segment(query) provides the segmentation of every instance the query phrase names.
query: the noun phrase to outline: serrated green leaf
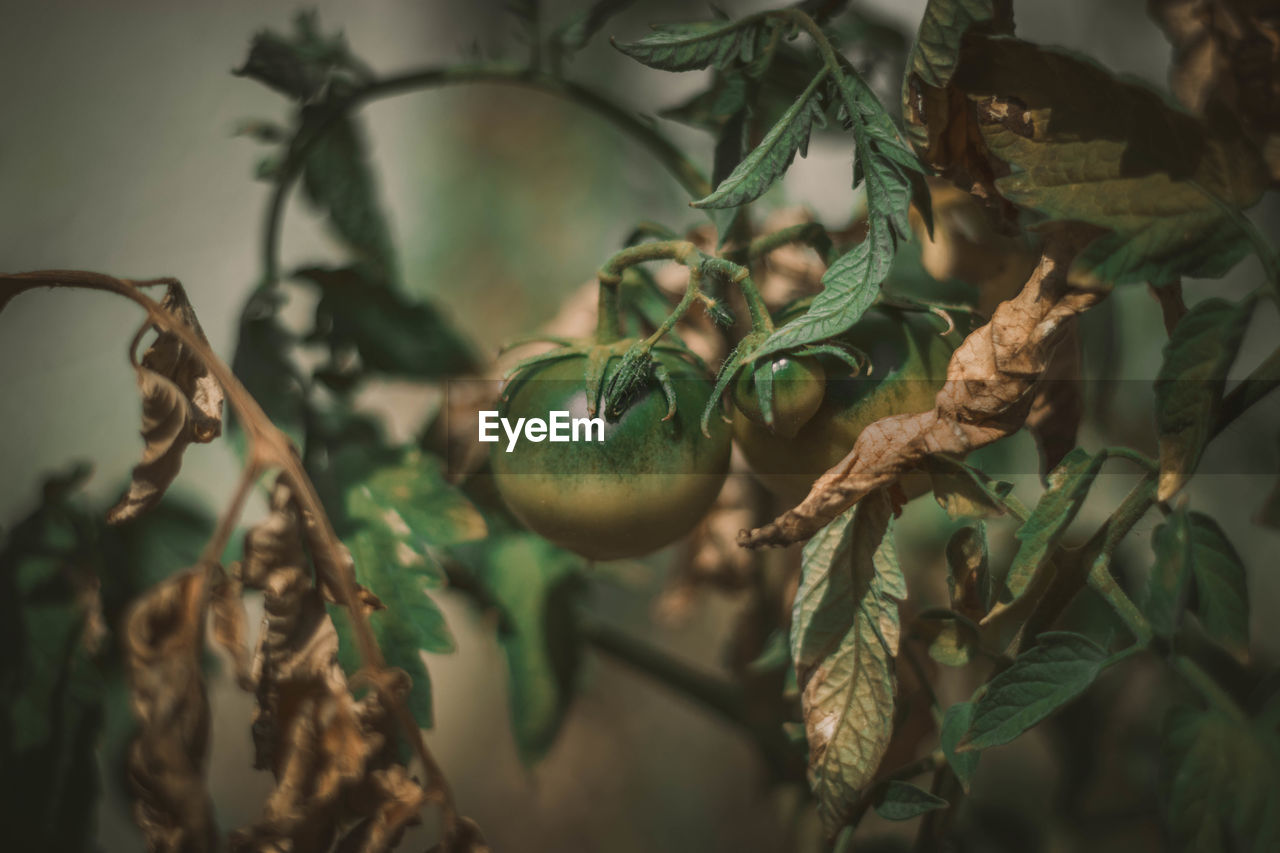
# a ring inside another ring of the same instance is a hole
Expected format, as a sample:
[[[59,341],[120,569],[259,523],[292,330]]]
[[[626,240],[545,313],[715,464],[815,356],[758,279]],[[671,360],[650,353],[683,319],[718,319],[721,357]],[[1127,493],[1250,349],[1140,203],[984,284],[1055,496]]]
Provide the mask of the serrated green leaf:
[[[712,67],[722,69],[736,62],[750,63],[765,49],[776,23],[768,18],[752,16],[735,21],[712,21],[654,26],[654,32],[633,43],[613,43],[620,51],[650,67],[668,71],[689,71]]]
[[[906,596],[906,586],[891,536],[892,510],[887,495],[878,490],[822,530],[805,546],[802,557],[803,573],[792,612],[791,649],[800,689],[809,749],[809,778],[827,834],[832,835],[842,826],[859,793],[872,780],[892,735],[895,681],[893,663],[899,640],[898,601]]]
[[[1166,767],[1161,776],[1166,819],[1179,849],[1199,853],[1224,853],[1237,850],[1258,853],[1280,849],[1280,749],[1275,734],[1254,723],[1243,723],[1215,709],[1202,710],[1179,704],[1169,711],[1163,733],[1163,750]]]
[[[1153,532],[1152,547],[1155,557],[1155,562],[1149,574],[1143,602],[1143,611],[1156,635],[1166,638],[1173,636],[1180,625],[1182,614],[1186,606],[1191,578],[1191,558],[1190,525],[1187,511],[1181,507]]]
[[[996,180],[995,187],[1007,200],[1045,215],[1050,223],[1068,222],[1087,223],[1105,230],[1074,259],[1073,273],[1106,282],[1167,281],[1179,276],[1219,277],[1252,250],[1252,243],[1228,210],[1249,208],[1261,195],[1266,175],[1256,150],[1226,123],[1208,124],[1167,105],[1161,95],[1136,83],[1123,81],[1087,59],[1010,38],[967,38],[952,82],[976,102],[979,127],[989,153],[1009,166],[1011,173]]]
[[[763,139],[717,187],[710,195],[692,203],[695,208],[732,208],[751,202],[763,195],[786,171],[798,153],[805,156],[812,128],[815,124],[820,127],[825,124],[821,94],[827,74],[821,70],[800,96],[773,126]]]
[[[438,586],[443,584],[443,576],[428,548],[448,546],[483,538],[487,531],[484,518],[469,500],[445,478],[443,463],[435,457],[411,448],[395,464],[382,467],[350,486],[346,494],[347,518],[363,526],[384,561],[399,566],[402,571],[425,574]]]
[[[835,337],[853,326],[876,299],[892,265],[899,240],[910,239],[909,208],[923,179],[920,165],[870,88],[852,67],[843,62],[834,86],[842,114],[850,124],[855,140],[854,185],[864,184],[867,203],[867,233],[864,239],[830,265],[822,280],[823,288],[804,315],[778,329],[762,346],[756,357]]]
[[[431,684],[420,650],[438,654],[451,653],[457,647],[439,608],[426,592],[428,583],[421,574],[402,570],[398,565],[387,561],[374,535],[366,529],[344,540],[354,560],[357,581],[392,606],[368,615],[371,627],[389,665],[403,669],[411,677],[412,685],[408,699],[410,708],[419,726],[429,729],[435,724]]]
[[[435,379],[468,373],[475,370],[477,362],[471,345],[431,303],[412,301],[399,293],[392,284],[379,278],[374,271],[358,264],[338,268],[310,267],[295,271],[297,277],[316,286],[322,294],[316,308],[316,327],[309,340],[325,340],[336,355],[352,346],[358,351],[362,370],[388,376],[419,379]]]
[[[938,809],[946,808],[949,804],[946,800],[907,782],[892,779],[886,786],[883,795],[879,798],[874,807],[876,814],[887,820],[896,821],[908,820]]]
[[[916,38],[907,62],[908,71],[925,84],[940,89],[948,85],[958,63],[961,41],[968,30],[995,31],[1012,31],[1012,11],[1008,0],[929,0],[921,20]]]
[[[1092,455],[1080,448],[1075,448],[1048,474],[1048,487],[1027,519],[1015,535],[1021,543],[1007,573],[1005,584],[1015,598],[1024,591],[1036,571],[1074,518],[1084,501],[1105,458],[1104,454]]]
[[[1246,571],[1239,555],[1217,523],[1207,515],[1193,512],[1188,514],[1192,587],[1192,610],[1208,636],[1241,659],[1247,656],[1249,645],[1249,603]]]
[[[362,134],[354,119],[344,117],[327,123],[306,151],[302,171],[302,187],[305,198],[318,210],[324,212],[335,235],[361,260],[369,264],[386,280],[394,281],[399,273],[389,225],[381,207],[373,171]]]
[[[970,791],[970,785],[981,755],[980,751],[973,750],[957,753],[956,748],[972,724],[974,704],[970,702],[960,702],[949,707],[944,715],[939,734],[940,747],[949,765],[966,793]]]
[[[971,725],[957,749],[961,752],[985,749],[1009,743],[1086,690],[1108,663],[1108,652],[1085,636],[1064,632],[1048,632],[1040,635],[1037,645],[1019,655],[1011,666],[993,678],[975,697]]]
[[[1227,373],[1235,359],[1246,328],[1252,316],[1255,300],[1250,298],[1236,304],[1215,297],[1196,304],[1178,323],[1164,349],[1164,360],[1155,382],[1157,431],[1159,436],[1160,474],[1158,497],[1166,501],[1179,491],[1194,472],[1204,448],[1212,433],[1225,385]]]

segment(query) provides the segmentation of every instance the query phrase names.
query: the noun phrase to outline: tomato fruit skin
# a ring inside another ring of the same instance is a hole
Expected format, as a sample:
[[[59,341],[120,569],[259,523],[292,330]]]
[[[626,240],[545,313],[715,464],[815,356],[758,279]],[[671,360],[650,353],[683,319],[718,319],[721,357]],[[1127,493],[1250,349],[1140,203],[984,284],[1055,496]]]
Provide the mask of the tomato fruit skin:
[[[603,442],[534,443],[523,438],[509,454],[505,437],[491,447],[490,458],[496,485],[510,511],[527,527],[554,543],[590,559],[604,560],[634,557],[653,552],[691,531],[714,502],[727,475],[731,446],[728,424],[714,418],[709,439],[701,433],[698,420],[714,388],[698,369],[676,356],[655,352],[654,357],[670,371],[678,404],[673,418],[664,422],[668,405],[656,382],[648,382],[617,420],[605,422]],[[521,417],[548,419],[551,411],[567,411],[571,419],[588,417],[584,379],[585,357],[575,356],[529,368],[499,412],[512,423]]]
[[[794,505],[804,498],[815,479],[845,457],[864,428],[884,416],[930,410],[945,380],[947,363],[967,328],[942,337],[945,322],[932,314],[874,306],[840,340],[856,347],[870,357],[872,373],[849,377],[849,368],[833,358],[822,357],[828,376],[821,406],[793,438],[776,434],[736,410],[733,423],[734,437],[755,474],[775,494]]]
[[[756,386],[755,373],[761,370],[772,370],[773,433],[789,438],[794,437],[820,408],[824,397],[826,373],[820,360],[815,357],[785,355],[754,363],[743,368],[734,382],[732,400],[735,410],[760,425],[770,428],[766,420]]]

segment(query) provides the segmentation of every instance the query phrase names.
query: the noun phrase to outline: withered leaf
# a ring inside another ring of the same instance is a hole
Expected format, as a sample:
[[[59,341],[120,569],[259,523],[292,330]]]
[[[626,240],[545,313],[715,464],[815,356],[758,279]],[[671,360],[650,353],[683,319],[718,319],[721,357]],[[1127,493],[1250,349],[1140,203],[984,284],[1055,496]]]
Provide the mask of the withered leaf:
[[[127,618],[124,642],[134,713],[141,727],[128,752],[128,774],[135,796],[134,817],[153,851],[213,851],[216,841],[216,827],[204,777],[209,738],[210,714],[200,662],[203,628],[204,571],[198,568],[175,575],[153,587],[135,602]]]
[[[232,834],[233,850],[286,849],[298,851],[329,850],[347,817],[363,819],[348,835],[341,850],[380,850],[395,842],[404,826],[415,820],[424,795],[394,761],[395,728],[381,690],[370,690],[360,701],[353,698],[338,660],[338,636],[307,563],[304,542],[308,532],[283,474],[273,488],[269,515],[245,536],[245,557],[238,575],[247,587],[263,590],[264,624],[252,667],[257,699],[253,727],[256,766],[269,768],[278,781],[258,820]],[[401,672],[393,691],[401,696],[409,687]]]
[[[201,443],[210,442],[221,434],[224,392],[220,385],[209,372],[201,359],[197,356],[171,332],[161,330],[141,358],[142,366],[171,380],[180,388],[192,405],[192,440]],[[181,284],[175,281],[169,285],[160,306],[190,329],[203,341],[207,341],[193,309]]]
[[[804,549],[802,578],[792,610],[791,649],[802,701],[809,752],[809,777],[827,835],[834,836],[848,817],[860,791],[871,782],[892,738],[896,681],[893,662],[899,642],[898,602],[908,593],[892,539],[892,508],[886,492],[876,492],[822,530]]]
[[[1011,173],[995,180],[996,190],[1007,200],[1045,215],[1051,223],[1088,223],[1102,230],[1075,260],[1077,272],[1106,282],[1165,281],[1181,275],[1212,278],[1224,274],[1253,248],[1248,237],[1225,207],[1243,210],[1259,200],[1266,176],[1257,150],[1227,124],[1208,124],[1168,106],[1156,92],[1121,79],[1083,58],[1013,39],[972,37],[965,42],[953,82],[975,105],[982,138],[991,156],[1006,164]]]
[[[242,688],[250,689],[251,685],[249,656],[247,644],[247,629],[245,609],[241,599],[242,585],[238,579],[229,578],[220,566],[213,574],[210,592],[210,605],[214,640],[231,656],[237,681]]]
[[[1033,437],[1040,452],[1042,473],[1047,473],[1059,464],[1076,445],[1077,434],[1084,412],[1082,388],[1080,340],[1073,320],[1053,354],[1036,390],[1034,399],[1025,423]]]
[[[142,434],[145,444],[142,460],[133,470],[131,483],[127,492],[109,512],[107,518],[108,524],[118,524],[136,518],[157,504],[180,471],[184,451],[194,439],[195,419],[190,401],[176,383],[143,366],[135,369],[142,402]]]
[[[969,335],[952,356],[947,369],[947,379],[931,411],[886,417],[863,429],[849,455],[817,480],[803,502],[766,526],[740,535],[739,542],[750,547],[786,544],[808,538],[849,507],[874,490],[889,483],[933,453],[962,455],[1021,429],[1033,398],[1032,393],[1070,319],[1103,299],[1107,290],[1083,288],[1069,282],[1067,272],[1076,249],[1089,235],[1069,232],[1047,242],[1041,261],[1018,295],[998,306],[991,321]]]
[[[186,447],[192,442],[207,443],[221,435],[223,389],[208,371],[203,361],[172,332],[158,329],[157,336],[135,367],[142,403],[142,434],[145,444],[142,461],[134,468],[130,488],[108,514],[108,524],[118,524],[136,518],[155,505],[178,474]],[[187,327],[201,339],[205,339],[194,311],[180,283],[172,281],[161,304],[173,319]]]
[[[1266,156],[1273,186],[1280,180],[1280,103],[1280,19],[1275,2],[1247,0],[1148,0],[1148,8],[1174,46],[1174,61],[1170,73],[1171,88],[1182,103],[1197,114],[1229,112],[1238,118]]]

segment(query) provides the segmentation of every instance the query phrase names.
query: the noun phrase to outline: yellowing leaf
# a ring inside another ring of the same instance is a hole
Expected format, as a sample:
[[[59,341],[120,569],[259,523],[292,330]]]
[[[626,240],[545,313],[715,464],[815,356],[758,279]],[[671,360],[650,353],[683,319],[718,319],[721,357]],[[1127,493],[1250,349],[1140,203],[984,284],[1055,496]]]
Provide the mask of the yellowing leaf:
[[[1105,282],[1165,281],[1178,276],[1215,277],[1224,274],[1252,249],[1251,242],[1225,207],[1245,210],[1260,198],[1266,175],[1256,149],[1222,125],[1210,126],[1166,104],[1158,94],[1137,84],[1122,81],[1103,68],[1081,58],[1009,38],[971,38],[965,42],[953,81],[974,102],[984,144],[1011,172],[995,181],[996,190],[1006,199],[1044,215],[1050,223],[1086,223],[1100,228],[1099,236],[1077,256],[1073,270]]]
[[[860,791],[872,780],[892,736],[895,686],[893,659],[897,652],[900,632],[898,602],[907,592],[891,535],[892,511],[887,494],[877,490],[826,527],[807,544],[803,553],[803,576],[793,604],[791,648],[802,699],[809,754],[809,777],[827,835],[834,835],[844,823]]]

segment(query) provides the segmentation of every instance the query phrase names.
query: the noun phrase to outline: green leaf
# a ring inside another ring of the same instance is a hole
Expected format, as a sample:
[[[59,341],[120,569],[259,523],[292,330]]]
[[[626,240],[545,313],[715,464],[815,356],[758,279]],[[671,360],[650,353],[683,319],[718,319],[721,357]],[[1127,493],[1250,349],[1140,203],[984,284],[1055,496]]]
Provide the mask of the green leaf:
[[[1187,601],[1191,576],[1190,526],[1187,511],[1181,507],[1153,532],[1152,546],[1156,559],[1149,575],[1143,603],[1143,611],[1156,635],[1166,638],[1172,637],[1178,629]]]
[[[1075,448],[1048,474],[1048,487],[1026,521],[1015,534],[1021,544],[1009,568],[1005,583],[1015,599],[1025,590],[1032,577],[1075,517],[1084,501],[1105,458],[1105,454],[1092,455],[1080,448]]]
[[[471,345],[429,302],[413,302],[403,296],[391,284],[376,277],[375,272],[358,264],[339,268],[312,267],[299,270],[294,275],[318,287],[321,297],[316,308],[315,330],[308,340],[326,339],[336,361],[347,348],[354,347],[360,356],[360,364],[364,371],[411,379],[435,379],[454,376],[475,371],[477,362]]]
[[[1247,657],[1249,642],[1249,604],[1246,571],[1239,555],[1216,522],[1207,515],[1191,511],[1188,516],[1190,539],[1190,562],[1192,577],[1192,610],[1208,635],[1239,658]]]
[[[1067,632],[1048,632],[1040,635],[1038,644],[1017,657],[1012,665],[992,679],[975,697],[971,725],[957,749],[961,752],[986,749],[1008,743],[1082,693],[1090,686],[1109,661],[1107,651],[1085,636]]]
[[[301,448],[306,415],[302,381],[289,353],[297,341],[279,322],[278,315],[284,298],[275,290],[258,290],[249,297],[241,313],[238,338],[231,366],[233,372],[258,403],[271,421]],[[243,433],[235,413],[231,410],[230,425],[235,428],[237,441],[243,441]]]
[[[1220,277],[1253,249],[1249,238],[1230,212],[1249,208],[1262,194],[1265,172],[1255,148],[1226,122],[1206,123],[1168,105],[1159,93],[1120,79],[1088,60],[1010,38],[966,38],[953,82],[976,103],[980,132],[990,154],[1007,164],[1011,172],[994,183],[1006,200],[1041,213],[1050,223],[1088,223],[1102,231],[1075,259],[1071,272],[1105,282],[1166,281],[1179,276]]]
[[[388,663],[407,672],[412,681],[408,704],[419,726],[430,729],[434,723],[431,683],[420,650],[440,654],[451,653],[457,647],[439,608],[425,591],[433,582],[431,575],[402,569],[398,564],[387,561],[375,534],[367,529],[345,539],[354,561],[357,581],[392,606],[369,615],[371,627]]]
[[[581,663],[582,642],[579,629],[578,606],[585,590],[581,559],[532,534],[511,529],[482,542],[453,551],[459,560],[474,570],[501,609],[504,620],[498,637],[507,659],[509,702],[513,731],[520,757],[527,764],[534,764],[546,754],[559,734],[576,689]]]
[[[763,195],[786,171],[798,153],[805,156],[813,125],[825,126],[821,94],[827,74],[823,71],[817,74],[807,88],[769,131],[759,145],[748,154],[727,178],[722,181],[710,195],[692,203],[695,208],[732,208],[751,202]]]
[[[949,765],[966,793],[970,792],[970,784],[977,767],[981,753],[976,749],[958,753],[956,749],[971,725],[975,705],[970,702],[960,702],[949,707],[944,715],[939,734],[940,746]]]
[[[445,481],[440,461],[413,449],[397,456],[374,441],[366,446],[352,440],[335,451],[329,474],[335,488],[344,489],[343,513],[334,519],[354,560],[357,581],[391,606],[369,615],[371,625],[389,663],[406,671],[413,681],[409,702],[417,723],[428,728],[434,723],[430,680],[419,650],[440,654],[453,652],[456,644],[440,610],[426,590],[444,587],[445,578],[433,548],[478,539],[486,534],[484,518],[459,491]]]
[[[1012,31],[1012,10],[1008,0],[929,0],[921,20],[916,40],[912,47],[907,63],[908,72],[925,84],[940,89],[948,85],[957,65],[962,38],[971,29],[985,31]]]
[[[317,209],[326,213],[332,230],[359,260],[369,263],[377,273],[388,281],[394,281],[399,273],[389,225],[381,208],[372,167],[369,162],[365,142],[354,119],[344,118],[328,120],[323,129],[317,128],[313,131],[320,134],[306,151],[302,171],[302,186],[305,198]]]
[[[1214,709],[1203,710],[1176,704],[1167,715],[1163,735],[1163,752],[1166,766],[1161,776],[1166,819],[1179,849],[1199,853],[1226,853],[1230,851],[1253,851],[1259,853],[1280,849],[1280,746],[1274,733],[1253,722],[1243,722]]]
[[[1164,360],[1155,382],[1157,430],[1159,435],[1160,475],[1158,497],[1167,501],[1182,488],[1193,473],[1214,427],[1228,372],[1236,357],[1256,301],[1251,297],[1236,304],[1212,297],[1196,304],[1178,323],[1164,349]]]
[[[893,821],[908,820],[934,810],[945,808],[949,805],[946,800],[907,782],[892,779],[886,786],[883,794],[875,804],[875,812],[882,818]]]
[[[380,468],[350,487],[346,496],[347,517],[364,526],[385,556],[406,571],[426,572],[442,581],[438,568],[426,568],[432,560],[427,550],[431,546],[448,546],[483,538],[487,532],[484,517],[458,489],[446,481],[442,460],[414,449],[406,451],[398,463]]]
[[[877,490],[823,529],[805,546],[802,557],[803,573],[792,611],[791,649],[800,689],[809,749],[809,778],[827,834],[832,835],[844,824],[860,791],[870,783],[887,748],[893,729],[895,678],[893,666],[900,633],[897,601],[905,597],[907,590],[891,536],[892,510],[886,493]]]
[[[993,479],[979,469],[965,462],[944,455],[936,454],[926,458],[925,465],[936,500],[952,519],[997,517],[1009,513],[1022,522],[1026,520],[1029,512],[1012,492],[1014,484]]]
[[[843,62],[834,84],[842,117],[849,122],[855,139],[854,185],[864,184],[868,209],[866,237],[830,266],[822,278],[823,288],[804,315],[778,329],[761,347],[757,357],[838,336],[856,323],[879,295],[880,287],[890,271],[899,241],[910,239],[909,208],[924,180],[919,163],[902,138],[890,117],[867,84],[847,62]]]
[[[765,50],[777,24],[769,18],[752,16],[731,22],[712,21],[654,26],[654,32],[633,43],[613,43],[617,49],[649,67],[669,71],[689,71],[711,67],[723,69],[737,62],[750,63]]]
[[[325,37],[319,31],[318,19],[314,11],[302,11],[295,18],[293,35],[285,35],[265,30],[253,38],[248,56],[241,68],[235,70],[235,74],[248,77],[304,104],[326,96],[344,96],[357,86],[371,81],[374,77],[372,70],[352,54],[341,34]]]
[[[563,57],[582,49],[604,26],[612,18],[633,4],[634,0],[596,0],[591,5],[568,20],[551,35],[551,42]]]

